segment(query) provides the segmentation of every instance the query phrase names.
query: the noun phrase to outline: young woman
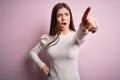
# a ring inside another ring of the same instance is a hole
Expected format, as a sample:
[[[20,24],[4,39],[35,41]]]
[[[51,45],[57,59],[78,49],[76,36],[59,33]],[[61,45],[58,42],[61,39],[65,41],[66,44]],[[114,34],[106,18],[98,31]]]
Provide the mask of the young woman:
[[[46,75],[48,76],[48,80],[80,80],[80,78],[78,70],[78,64],[79,48],[81,44],[84,40],[84,37],[89,33],[87,32],[91,32],[93,33],[97,31],[97,25],[98,27],[97,21],[93,18],[88,16],[88,14],[91,8],[89,6],[86,10],[82,18],[82,20],[79,27],[77,31],[76,32],[74,26],[73,21],[72,14],[70,9],[68,5],[64,3],[59,3],[55,5],[52,11],[51,21],[50,30],[49,34],[43,34],[43,36],[41,36],[41,39],[39,43],[30,51],[30,55],[35,62],[41,68],[45,74]],[[47,66],[38,56],[38,55],[43,49],[47,50],[48,54],[48,55],[50,58],[50,67]]]

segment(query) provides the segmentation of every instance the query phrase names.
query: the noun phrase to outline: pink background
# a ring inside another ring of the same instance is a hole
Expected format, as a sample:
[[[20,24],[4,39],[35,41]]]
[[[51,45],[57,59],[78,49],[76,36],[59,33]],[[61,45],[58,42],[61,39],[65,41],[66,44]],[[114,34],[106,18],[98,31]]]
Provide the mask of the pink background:
[[[71,8],[73,15],[74,21],[76,28],[77,29],[80,22],[82,16],[85,10],[88,6],[92,7],[90,14],[91,15],[95,17],[99,20],[99,29],[97,33],[93,34],[90,33],[86,38],[86,39],[85,43],[81,46],[80,50],[79,63],[79,71],[81,75],[82,80],[120,80],[120,25],[120,4],[119,6],[120,0],[0,0],[0,80],[47,80],[47,78],[43,73],[29,57],[28,54],[32,47],[38,43],[39,39],[40,36],[45,33],[48,33],[49,29],[51,13],[51,11],[54,5],[59,2],[66,2]],[[44,61],[48,63],[48,61],[45,54],[41,54]]]

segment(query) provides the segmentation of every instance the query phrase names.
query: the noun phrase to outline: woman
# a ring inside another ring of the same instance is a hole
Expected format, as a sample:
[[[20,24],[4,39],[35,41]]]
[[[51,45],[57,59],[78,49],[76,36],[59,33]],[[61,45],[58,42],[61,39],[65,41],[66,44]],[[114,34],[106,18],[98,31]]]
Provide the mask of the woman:
[[[52,11],[51,21],[50,30],[49,34],[44,34],[41,38],[40,42],[30,51],[30,55],[32,58],[38,65],[48,77],[48,80],[80,80],[80,78],[78,70],[78,61],[77,63],[79,52],[79,48],[81,44],[84,40],[84,37],[89,33],[87,32],[91,32],[93,33],[97,31],[97,25],[98,27],[96,20],[93,18],[88,16],[88,14],[91,8],[89,6],[83,15],[81,23],[78,30],[76,32],[75,30],[73,22],[72,15],[71,11],[68,5],[64,3],[59,3],[55,5]],[[47,50],[48,54],[48,55],[50,58],[50,69],[38,56],[38,55],[43,49]]]

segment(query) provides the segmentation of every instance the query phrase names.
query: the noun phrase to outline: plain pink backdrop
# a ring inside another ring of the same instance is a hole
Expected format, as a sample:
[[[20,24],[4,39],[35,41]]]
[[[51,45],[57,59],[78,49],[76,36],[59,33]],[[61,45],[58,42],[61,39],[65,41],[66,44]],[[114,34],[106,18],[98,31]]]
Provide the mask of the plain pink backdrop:
[[[81,20],[81,18],[85,10],[88,6],[92,7],[90,14],[99,20],[99,29],[97,33],[93,34],[90,33],[86,38],[86,39],[85,43],[81,45],[80,49],[79,64],[79,71],[82,79],[80,80],[120,80],[120,27],[120,9],[119,11],[120,5],[119,6],[120,0],[0,0],[0,80],[47,80],[47,78],[43,73],[29,57],[28,54],[32,47],[36,45],[38,42],[41,35],[49,32],[49,27],[50,23],[51,13],[53,6],[59,2],[64,2],[68,4],[72,10],[74,22],[77,30],[79,24]],[[44,61],[48,63],[48,59],[46,59],[46,54],[42,54],[41,57],[42,57]]]

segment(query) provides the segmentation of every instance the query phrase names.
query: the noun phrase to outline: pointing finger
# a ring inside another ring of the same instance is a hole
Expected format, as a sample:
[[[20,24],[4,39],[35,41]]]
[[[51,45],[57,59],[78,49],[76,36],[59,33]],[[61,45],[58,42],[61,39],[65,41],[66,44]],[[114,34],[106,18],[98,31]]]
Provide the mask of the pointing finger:
[[[91,9],[91,7],[88,7],[84,13],[82,18],[82,22],[85,23],[87,20],[88,15]]]

